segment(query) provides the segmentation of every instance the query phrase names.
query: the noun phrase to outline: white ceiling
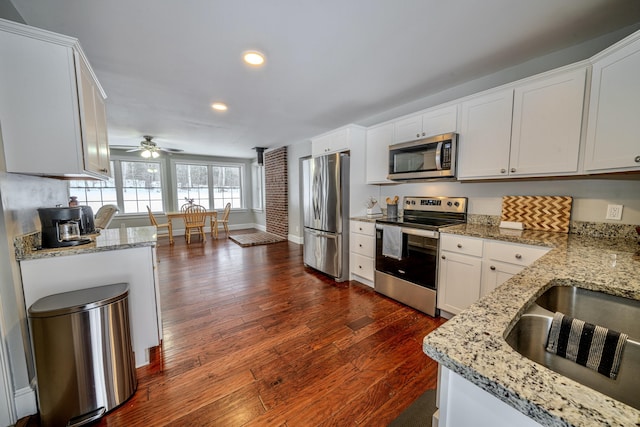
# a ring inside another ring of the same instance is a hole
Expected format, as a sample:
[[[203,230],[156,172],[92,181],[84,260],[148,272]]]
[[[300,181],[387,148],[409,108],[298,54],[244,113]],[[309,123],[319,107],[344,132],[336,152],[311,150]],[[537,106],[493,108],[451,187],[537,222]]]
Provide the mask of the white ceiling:
[[[110,145],[137,145],[144,134],[154,135],[159,145],[182,149],[189,153],[249,158],[256,156],[253,147],[276,147],[305,140],[348,123],[364,123],[370,117],[445,89],[633,24],[640,21],[640,0],[193,0],[10,0],[28,24],[78,38],[106,93]],[[257,49],[267,54],[266,66],[254,70],[241,62],[242,51]],[[225,114],[212,111],[210,103],[223,100],[230,108]]]

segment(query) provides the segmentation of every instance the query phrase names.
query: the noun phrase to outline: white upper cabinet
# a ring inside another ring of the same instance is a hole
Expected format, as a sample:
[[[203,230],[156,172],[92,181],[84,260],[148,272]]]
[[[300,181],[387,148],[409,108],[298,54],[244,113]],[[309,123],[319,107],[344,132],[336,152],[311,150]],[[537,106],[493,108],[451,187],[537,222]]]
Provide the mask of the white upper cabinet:
[[[457,115],[457,105],[451,105],[453,106],[441,107],[395,121],[395,134],[394,143],[398,143],[415,140],[422,138],[456,131]]]
[[[349,137],[349,133],[347,128],[342,128],[312,139],[312,156],[316,157],[328,154],[346,151],[350,150]]]
[[[102,178],[109,176],[109,159],[104,102],[105,95],[89,66],[76,39],[5,20],[0,20],[0,56],[3,60],[0,69],[0,128],[7,172],[59,177]]]
[[[463,102],[461,108],[461,124],[458,153],[459,157],[458,179],[498,178],[521,176],[565,175],[577,174],[584,100],[586,69],[582,67],[576,70],[553,73],[544,77],[530,80],[516,87],[489,93]]]
[[[378,126],[367,129],[366,138],[366,176],[367,184],[382,184],[395,183],[387,178],[389,167],[388,145],[393,144],[394,128],[394,123],[388,123],[383,125]]]
[[[513,89],[508,89],[474,98],[462,103],[460,132],[458,140],[458,179],[494,176],[506,176],[508,171],[511,136],[512,109],[513,103]]]
[[[593,58],[593,68],[584,167],[586,172],[610,172],[640,170],[640,32],[637,32]]]
[[[509,175],[564,174],[577,173],[585,90],[586,68],[580,69],[541,79],[522,86],[516,87],[514,95],[514,106],[512,130],[512,138],[509,167]]]

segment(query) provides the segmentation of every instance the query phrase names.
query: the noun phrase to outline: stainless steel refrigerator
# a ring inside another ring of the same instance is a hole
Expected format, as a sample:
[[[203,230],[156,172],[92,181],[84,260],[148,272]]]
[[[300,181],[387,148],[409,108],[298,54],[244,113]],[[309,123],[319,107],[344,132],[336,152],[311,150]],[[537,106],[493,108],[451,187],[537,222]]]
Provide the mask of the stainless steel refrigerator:
[[[304,264],[325,273],[339,281],[348,280],[349,274],[348,256],[349,244],[348,240],[349,230],[349,155],[345,153],[337,153],[309,159],[302,162],[302,196],[304,229],[303,238],[303,254]]]

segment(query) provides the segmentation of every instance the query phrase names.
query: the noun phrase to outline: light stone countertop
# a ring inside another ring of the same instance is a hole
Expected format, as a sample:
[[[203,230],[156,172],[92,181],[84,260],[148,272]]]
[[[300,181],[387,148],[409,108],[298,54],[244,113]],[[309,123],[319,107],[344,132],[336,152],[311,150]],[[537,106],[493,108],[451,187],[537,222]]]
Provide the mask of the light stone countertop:
[[[546,232],[502,230],[494,226],[464,224],[446,228],[441,232],[532,245],[540,245],[555,248],[523,271],[425,337],[423,343],[423,351],[435,360],[543,425],[552,426],[640,426],[640,411],[552,371],[522,356],[510,347],[504,338],[523,313],[526,307],[553,284],[574,285],[629,298],[640,300],[640,261],[632,258],[640,248],[635,239],[617,239],[597,238]]]
[[[153,226],[143,226],[141,227],[118,228],[102,230],[99,234],[91,235],[92,242],[82,245],[58,248],[33,250],[25,246],[23,251],[16,251],[16,257],[19,261],[26,260],[83,254],[147,246],[155,246],[157,239],[157,229]]]

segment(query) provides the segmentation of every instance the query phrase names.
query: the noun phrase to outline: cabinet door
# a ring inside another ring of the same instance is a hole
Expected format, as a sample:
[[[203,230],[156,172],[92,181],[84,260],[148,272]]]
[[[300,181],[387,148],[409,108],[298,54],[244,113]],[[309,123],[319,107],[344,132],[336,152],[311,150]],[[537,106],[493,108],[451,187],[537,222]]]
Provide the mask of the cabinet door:
[[[489,260],[491,261],[485,261],[482,273],[481,296],[483,296],[489,293],[499,286],[524,269],[526,267],[517,265]]]
[[[388,180],[387,177],[389,170],[389,163],[388,146],[393,144],[394,126],[393,122],[385,125],[372,128],[367,130],[366,143],[366,179],[368,184],[393,183],[393,181]]]
[[[98,147],[98,125],[96,116],[94,83],[90,72],[82,60],[79,61],[80,105],[80,113],[82,129],[82,144],[84,155],[85,168],[90,171],[98,172],[100,168],[100,153]]]
[[[423,114],[422,119],[422,131],[421,135],[425,137],[443,134],[445,133],[456,132],[457,128],[457,105],[446,107],[436,109]]]
[[[412,116],[396,121],[394,125],[395,129],[395,136],[394,140],[396,144],[397,143],[415,140],[420,138],[426,135],[422,135],[422,115],[418,114],[413,116]]]
[[[0,57],[2,61],[0,68],[0,107],[1,129],[7,172],[50,175],[78,172],[82,165],[82,152],[80,148],[80,120],[78,112],[78,96],[76,89],[73,52],[71,48],[39,39],[0,30]]]
[[[613,47],[611,52],[597,59],[593,66],[591,92],[584,167],[585,171],[619,171],[640,170],[640,81],[638,77],[640,70],[640,35],[636,35]]]
[[[485,177],[503,177],[508,174],[513,98],[513,90],[509,89],[489,94],[463,102],[461,108],[461,125],[458,143],[458,179],[466,179]]]
[[[349,143],[348,138],[349,136],[348,129],[342,129],[312,140],[312,154],[314,157],[349,150]]]
[[[482,262],[480,258],[457,254],[449,252],[442,252],[440,257],[439,268],[438,295],[438,308],[454,314],[457,314],[479,299],[480,295],[481,275],[481,268]]]
[[[580,69],[530,83],[515,89],[512,133],[509,169],[509,175],[555,174],[576,173],[578,169],[578,160],[584,100],[586,69]]]

